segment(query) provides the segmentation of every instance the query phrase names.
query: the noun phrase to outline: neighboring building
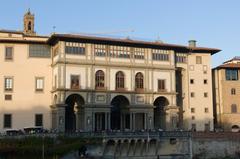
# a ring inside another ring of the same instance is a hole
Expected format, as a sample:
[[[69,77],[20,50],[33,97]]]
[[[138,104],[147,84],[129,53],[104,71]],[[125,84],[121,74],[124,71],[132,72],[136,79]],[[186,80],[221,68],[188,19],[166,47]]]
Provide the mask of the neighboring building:
[[[194,129],[200,131],[213,129],[211,61],[211,56],[221,50],[209,48],[197,47],[195,41],[190,41],[188,46],[175,45],[163,43],[158,41],[154,42],[141,41],[129,39],[118,39],[78,35],[62,34],[53,34],[49,37],[39,36],[34,32],[34,16],[28,11],[24,17],[24,32],[0,30],[0,56],[1,61],[0,82],[4,87],[0,102],[0,131],[9,128],[21,128],[29,126],[42,126],[49,129],[53,128],[62,131],[72,131],[79,130],[90,131],[115,130],[131,130],[156,129],[173,130],[179,128],[187,130]]]
[[[214,102],[214,106],[215,122],[216,128],[222,128],[227,131],[237,128],[238,130],[240,126],[240,81],[239,77],[240,65],[240,57],[234,57],[234,58],[225,62],[221,65],[213,69],[213,86]]]
[[[24,16],[24,32],[16,31],[0,30],[0,76],[1,89],[0,98],[0,130],[12,128],[19,128],[37,126],[43,126],[47,128],[51,128],[49,106],[51,103],[52,78],[51,61],[52,63],[50,47],[46,42],[49,37],[41,36],[36,36],[34,30],[34,16],[28,11]]]

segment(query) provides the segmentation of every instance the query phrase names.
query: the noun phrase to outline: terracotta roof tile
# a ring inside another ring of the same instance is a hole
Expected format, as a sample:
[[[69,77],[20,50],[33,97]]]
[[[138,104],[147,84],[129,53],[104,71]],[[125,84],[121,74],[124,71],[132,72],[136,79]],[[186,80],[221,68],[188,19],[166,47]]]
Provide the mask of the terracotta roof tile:
[[[236,63],[226,63],[228,64],[223,64],[217,67],[216,68],[216,69],[221,68],[239,68],[240,70],[240,64]]]

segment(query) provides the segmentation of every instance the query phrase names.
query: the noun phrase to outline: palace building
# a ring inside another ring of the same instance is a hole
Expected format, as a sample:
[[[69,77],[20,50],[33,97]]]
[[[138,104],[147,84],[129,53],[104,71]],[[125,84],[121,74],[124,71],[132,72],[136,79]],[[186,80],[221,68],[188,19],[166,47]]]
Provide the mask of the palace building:
[[[239,109],[240,103],[239,99],[240,97],[240,85],[239,80],[240,80],[239,76],[240,66],[240,57],[234,57],[234,58],[225,62],[221,65],[213,69],[213,87],[214,103],[213,101],[214,107],[215,125],[217,128],[221,128],[227,131],[234,129],[239,129],[240,127],[240,120],[239,116],[240,108]]]
[[[25,127],[42,126],[47,129],[55,129],[59,131],[66,132],[79,130],[84,131],[102,131],[106,130],[135,131],[154,129],[173,130],[178,129],[203,131],[213,129],[213,110],[211,60],[211,56],[221,50],[217,49],[196,46],[196,41],[191,40],[187,46],[169,44],[158,41],[152,42],[135,40],[128,38],[124,39],[83,35],[61,34],[54,33],[49,36],[43,36],[37,35],[34,29],[34,16],[29,10],[24,17],[24,31],[0,30],[0,81],[2,88],[0,95],[0,132],[9,129],[21,129]]]

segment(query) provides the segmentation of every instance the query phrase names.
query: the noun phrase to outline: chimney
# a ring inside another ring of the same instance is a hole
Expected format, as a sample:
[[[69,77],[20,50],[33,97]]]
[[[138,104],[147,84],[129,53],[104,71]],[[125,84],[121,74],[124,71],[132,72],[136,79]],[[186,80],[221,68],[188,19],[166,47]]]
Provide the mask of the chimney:
[[[198,41],[194,40],[189,40],[188,43],[189,43],[189,47],[193,47],[191,48],[196,47],[196,42]]]

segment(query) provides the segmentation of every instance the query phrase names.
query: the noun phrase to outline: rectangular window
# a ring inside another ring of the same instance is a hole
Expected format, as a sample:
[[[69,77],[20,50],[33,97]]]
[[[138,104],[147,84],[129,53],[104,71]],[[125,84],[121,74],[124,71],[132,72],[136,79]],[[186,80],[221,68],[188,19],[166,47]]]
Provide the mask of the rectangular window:
[[[232,80],[233,81],[238,80],[238,70],[236,69],[226,69],[226,73],[225,71],[226,76],[226,80]]]
[[[145,49],[141,48],[134,48],[134,58],[137,59],[144,59],[145,53]]]
[[[231,107],[231,113],[237,113],[237,105],[236,104],[232,104]]]
[[[5,96],[5,100],[12,100],[12,95],[10,94],[6,94]]]
[[[200,56],[196,56],[196,64],[202,64],[202,57]]]
[[[13,60],[13,47],[6,47],[5,50],[5,60]]]
[[[71,89],[80,89],[79,80],[79,75],[71,75]]]
[[[43,126],[43,114],[35,114],[35,126]]]
[[[44,78],[42,77],[37,77],[36,80],[36,86],[35,90],[40,92],[44,90]]]
[[[12,115],[10,114],[4,114],[4,120],[3,127],[6,128],[11,128],[12,126]]]
[[[194,84],[194,79],[190,79],[190,84]]]
[[[106,56],[106,51],[107,53],[106,47],[107,49],[106,45],[94,45],[95,55],[95,56],[104,57]]]
[[[204,109],[205,113],[208,113],[210,111],[208,110],[210,109],[206,108]]]
[[[195,93],[193,92],[191,92],[190,95],[191,97],[195,97]]]
[[[85,50],[86,44],[82,43],[76,43],[70,42],[66,42],[65,51],[66,54],[81,55],[85,55]]]
[[[10,77],[6,77],[4,81],[4,85],[5,91],[13,91],[13,78]]]
[[[51,57],[50,50],[50,46],[46,45],[42,45],[33,44],[29,45],[29,57],[40,57],[47,58]]]
[[[130,58],[130,49],[131,51],[130,47],[118,46],[110,46],[109,55],[110,57],[117,58]]]
[[[206,92],[204,92],[204,96],[205,98],[208,97],[208,93]]]
[[[169,61],[169,55],[167,50],[161,50],[153,49],[152,52],[152,58],[153,60],[162,61]]]
[[[195,120],[195,116],[192,116],[192,120]]]
[[[233,88],[231,90],[231,95],[236,95],[236,90],[237,89]]]
[[[207,81],[207,79],[204,79],[203,83],[205,84],[209,83]]]
[[[181,53],[177,53],[176,56],[176,62],[179,63],[186,63],[187,62],[187,58],[186,54]]]
[[[195,113],[195,108],[191,108],[191,113]]]
[[[161,91],[166,91],[165,84],[165,80],[158,80],[158,91],[163,92]]]

